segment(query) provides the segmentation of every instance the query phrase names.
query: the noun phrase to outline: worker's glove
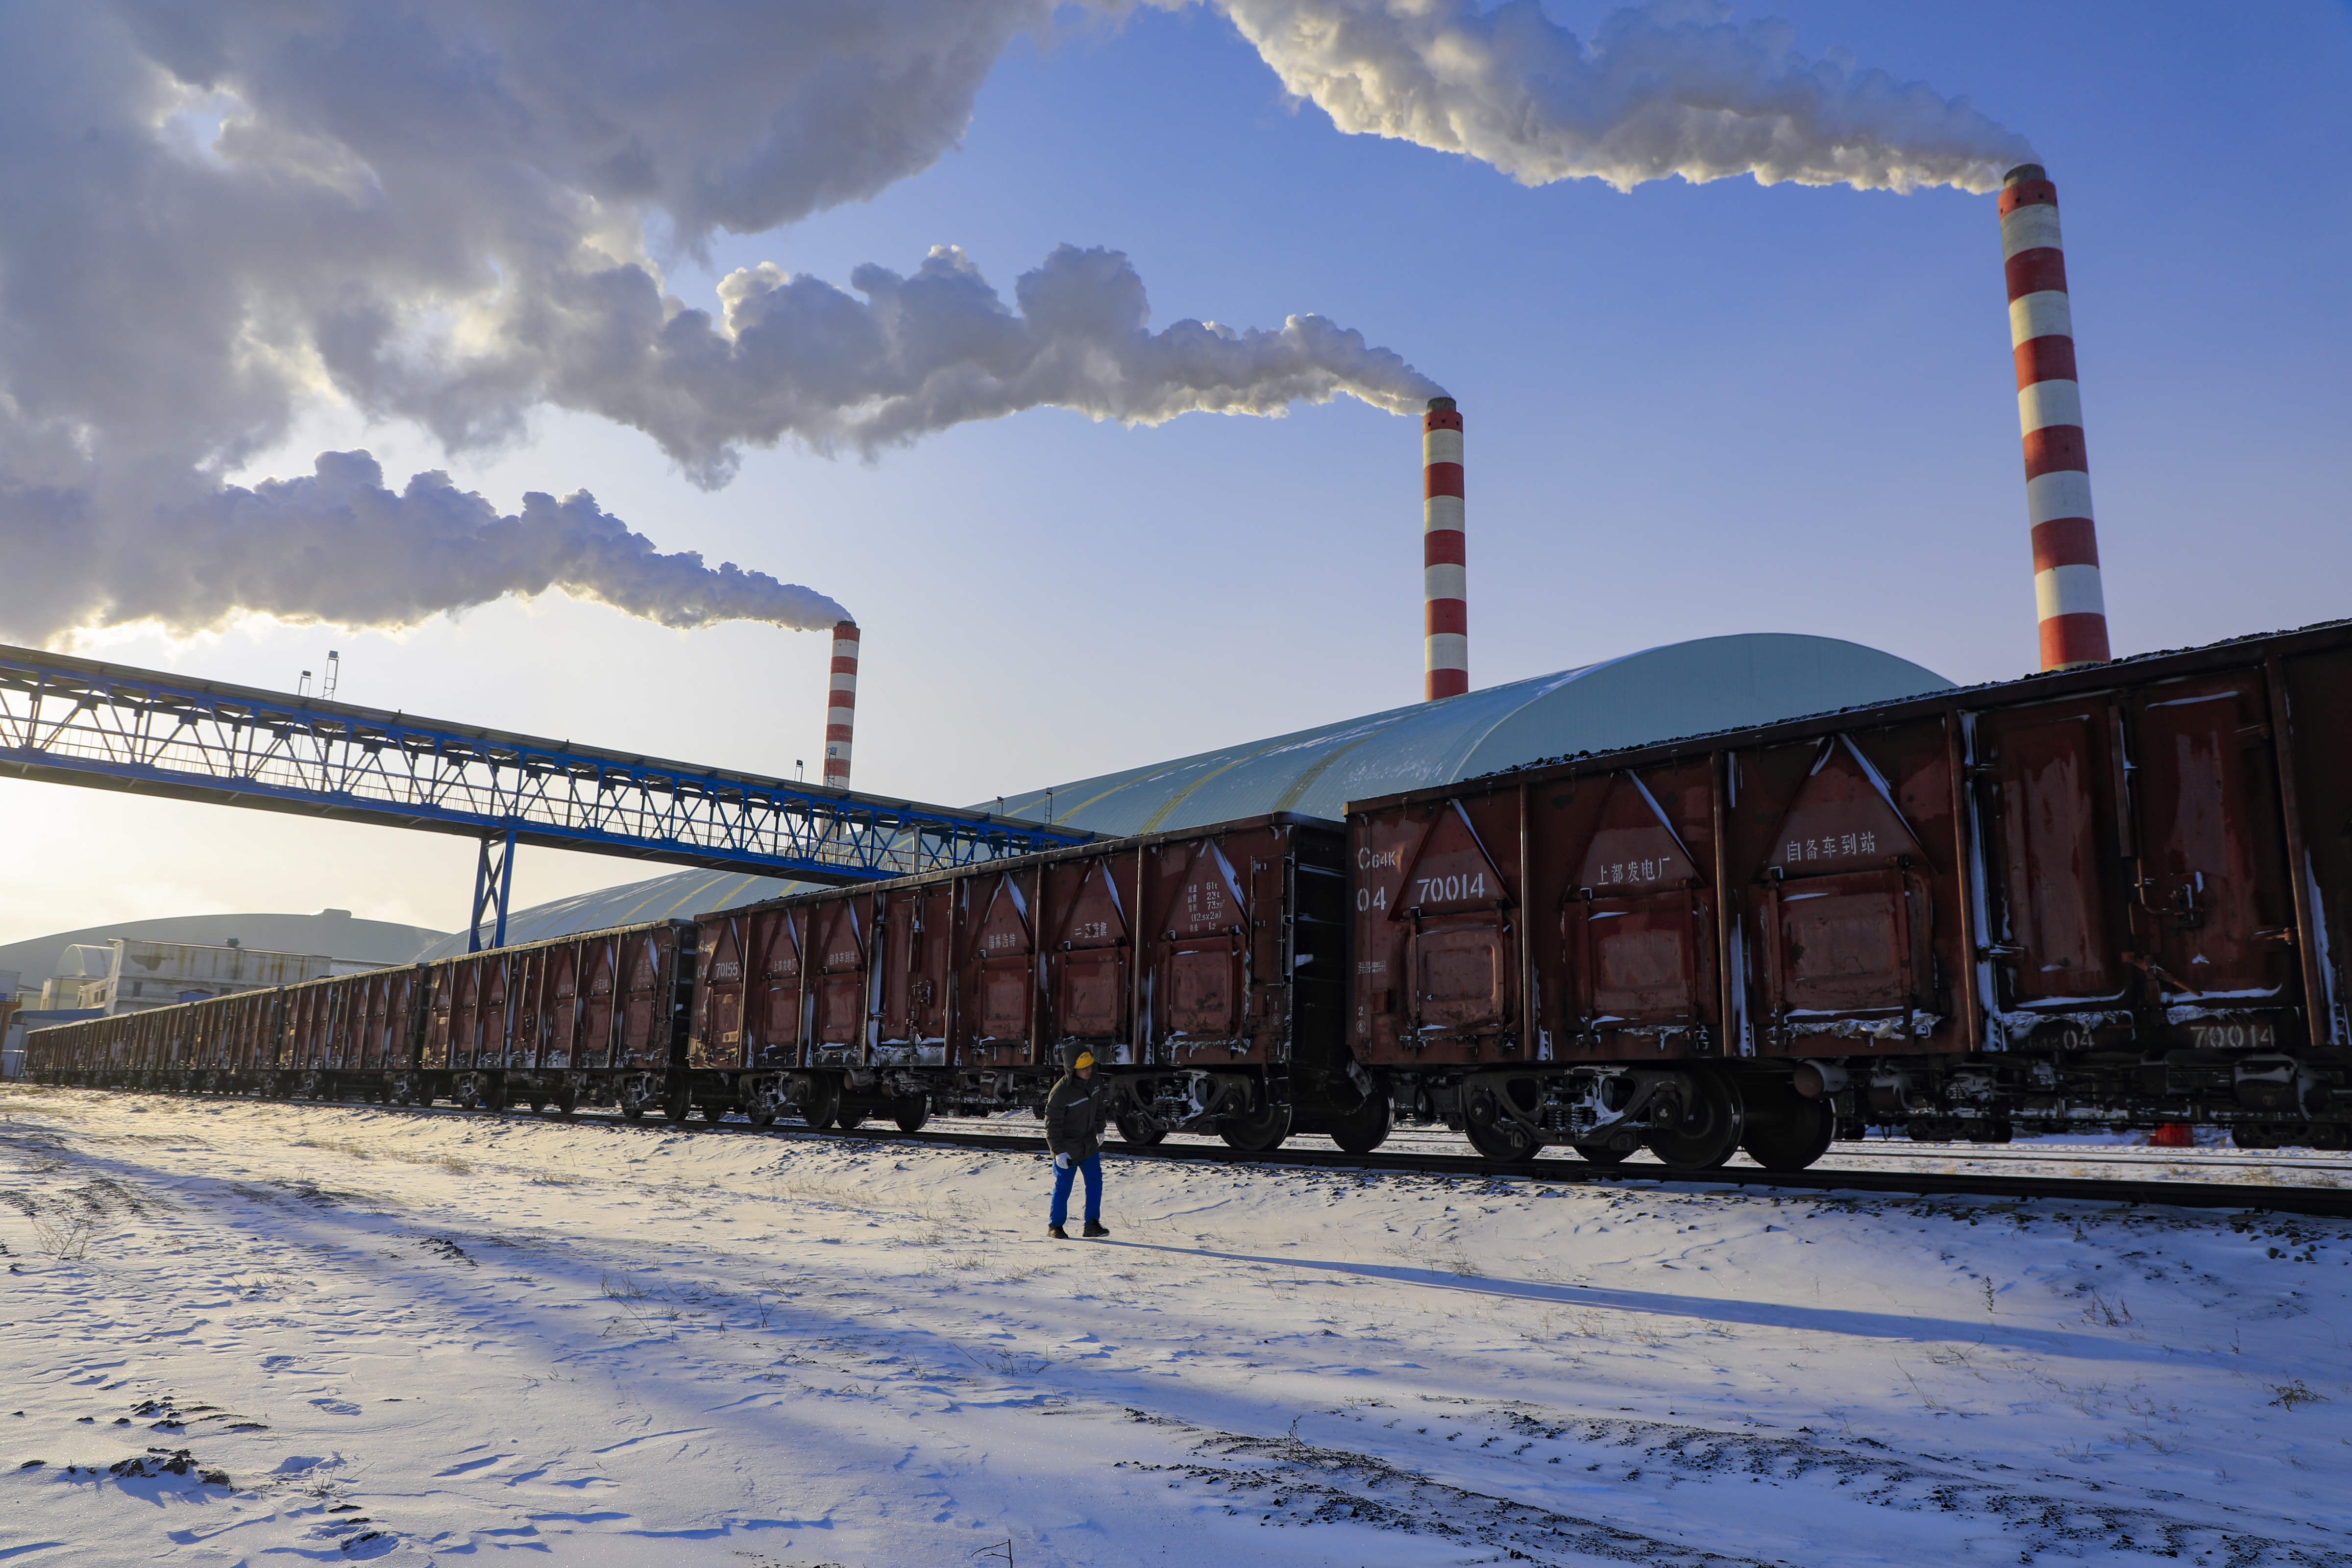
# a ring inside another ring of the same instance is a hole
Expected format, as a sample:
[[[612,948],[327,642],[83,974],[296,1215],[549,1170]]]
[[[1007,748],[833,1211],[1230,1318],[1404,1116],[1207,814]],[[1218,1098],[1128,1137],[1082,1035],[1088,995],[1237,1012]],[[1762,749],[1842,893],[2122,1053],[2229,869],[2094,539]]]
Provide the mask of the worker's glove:
[[[1071,1165],[1071,1155],[1066,1152],[1055,1155],[1055,1163],[1057,1169],[1067,1170]]]

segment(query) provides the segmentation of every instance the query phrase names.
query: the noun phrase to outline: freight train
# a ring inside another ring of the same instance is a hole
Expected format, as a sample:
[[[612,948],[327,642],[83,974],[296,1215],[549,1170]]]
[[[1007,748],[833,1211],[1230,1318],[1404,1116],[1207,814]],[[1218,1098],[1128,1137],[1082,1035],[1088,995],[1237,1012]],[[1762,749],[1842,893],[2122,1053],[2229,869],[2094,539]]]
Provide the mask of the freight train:
[[[1282,814],[1054,852],[35,1032],[28,1073],[47,1083],[574,1111],[579,1106],[825,1126],[1033,1109],[1079,1049],[1101,1062],[1129,1144],[1211,1130],[1244,1152],[1313,1132],[1367,1152],[1400,1121],[1455,1128],[1500,1165],[1561,1145],[1606,1165],[1645,1149],[1672,1167],[1710,1169],[1742,1149],[1770,1169],[1801,1169],[1838,1137],[1876,1126],[1932,1142],[2184,1123],[2226,1127],[2242,1147],[2352,1144],[2352,1044],[2343,955],[2352,951],[2352,621],[1598,754],[1583,754],[1349,806],[1344,824]]]

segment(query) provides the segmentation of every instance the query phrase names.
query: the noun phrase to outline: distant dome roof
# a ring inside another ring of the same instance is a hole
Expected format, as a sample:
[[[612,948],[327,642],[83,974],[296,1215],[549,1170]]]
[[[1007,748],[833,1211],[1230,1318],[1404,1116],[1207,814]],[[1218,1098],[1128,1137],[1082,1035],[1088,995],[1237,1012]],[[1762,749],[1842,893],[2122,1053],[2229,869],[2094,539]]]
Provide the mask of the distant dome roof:
[[[1583,751],[1599,752],[1946,689],[1954,683],[1910,661],[1845,640],[1796,634],[1741,634],[1671,644],[1595,664],[1162,763],[1004,797],[1005,815],[1044,818],[1050,795],[1052,820],[1112,837],[1205,825],[1278,810],[1337,818],[1346,803],[1472,777],[1527,762]],[[805,885],[776,879],[694,870],[586,894],[510,914],[508,940],[520,942],[653,919],[683,917],[776,896]],[[427,958],[465,951],[463,932],[428,949]]]
[[[352,918],[347,911],[330,911],[320,915],[249,913],[134,919],[23,940],[0,947],[0,972],[17,971],[31,984],[52,975],[77,973],[62,966],[67,948],[87,946],[103,948],[116,939],[224,946],[233,938],[244,948],[323,955],[358,963],[392,963],[411,961],[421,948],[444,937],[440,931],[392,922]],[[104,963],[93,959],[88,975],[103,974]]]

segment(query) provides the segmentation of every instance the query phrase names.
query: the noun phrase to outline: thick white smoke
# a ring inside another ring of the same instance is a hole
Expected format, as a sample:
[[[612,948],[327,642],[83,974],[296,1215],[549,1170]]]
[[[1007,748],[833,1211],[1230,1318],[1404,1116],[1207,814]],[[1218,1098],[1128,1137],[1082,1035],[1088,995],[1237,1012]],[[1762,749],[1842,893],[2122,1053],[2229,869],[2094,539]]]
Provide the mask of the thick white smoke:
[[[48,526],[16,536],[15,556],[35,585],[82,595],[54,605],[68,626],[155,621],[178,633],[215,626],[240,610],[264,605],[288,616],[359,626],[409,625],[511,594],[529,597],[556,587],[680,630],[743,618],[808,631],[828,628],[848,614],[825,595],[729,563],[709,569],[696,552],[665,554],[582,491],[562,499],[527,493],[520,512],[503,516],[479,494],[457,489],[441,472],[416,474],[399,493],[383,488],[381,466],[365,451],[320,453],[311,477],[217,488],[199,500],[117,525],[38,497],[15,521],[38,517]],[[83,576],[63,568],[78,554],[120,546],[103,574]]]
[[[1772,20],[1739,27],[1719,0],[1663,0],[1611,13],[1587,42],[1549,19],[1537,0],[1510,0],[1488,9],[1470,0],[1214,0],[1296,96],[1315,102],[1343,132],[1387,136],[1476,158],[1530,185],[1590,176],[1622,188],[1677,174],[1695,183],[1748,174],[1759,181],[1906,189],[1945,184],[1977,192],[1996,188],[2002,171],[2032,158],[2031,146],[1960,100],[1835,58],[1811,62],[1789,51],[1789,26]]]
[[[426,474],[394,495],[365,454],[327,454],[316,477],[236,489],[219,479],[286,437],[297,415],[323,403],[425,426],[454,451],[515,438],[541,405],[590,412],[648,433],[698,483],[726,483],[745,447],[786,440],[867,454],[960,423],[1048,405],[1144,424],[1195,410],[1261,414],[1345,395],[1402,412],[1440,389],[1393,353],[1314,315],[1244,332],[1186,320],[1151,331],[1143,283],[1118,252],[1060,247],[1001,297],[960,251],[941,247],[908,275],[866,266],[842,288],[763,266],[728,276],[714,315],[669,293],[647,237],[698,256],[714,232],[759,233],[885,189],[951,149],[988,70],[1015,36],[1054,26],[1053,0],[30,0],[0,7],[0,636],[52,640],[86,626],[152,619],[189,630],[247,613],[399,626],[500,595],[561,586],[675,626],[737,616],[825,626],[839,609],[815,593],[657,550],[583,498],[533,498],[512,518]],[[1402,137],[1489,161],[1521,179],[1717,177],[1984,185],[2024,147],[1960,101],[1788,54],[1775,32],[1732,27],[1718,7],[1658,4],[1616,14],[1586,45],[1521,0],[1483,12],[1467,0],[1214,0],[1295,93],[1324,107],[1342,130]],[[1132,0],[1088,0],[1079,10],[1116,16]]]
[[[36,0],[0,8],[0,635],[49,641],[84,626],[152,618],[187,630],[251,611],[365,626],[406,624],[503,595],[561,586],[674,626],[736,616],[829,626],[842,612],[820,595],[656,550],[585,499],[533,499],[509,519],[430,474],[391,494],[365,454],[327,455],[316,478],[236,489],[218,481],[321,401],[425,425],[454,450],[514,438],[541,404],[593,412],[646,431],[700,483],[724,483],[743,445],[794,439],[868,452],[956,424],[1047,404],[1140,423],[1197,409],[1262,414],[1347,393],[1399,410],[1438,390],[1398,358],[1317,317],[1245,333],[1185,321],[1151,332],[1141,280],[1117,252],[1057,249],[1002,300],[959,252],[938,251],[908,277],[861,268],[854,294],[762,267],[727,279],[719,321],[667,293],[647,236],[696,253],[714,231],[760,232],[877,192],[943,155],[969,121],[974,92],[1014,35],[1052,26],[1053,0],[317,0],[292,8],[272,0]]]

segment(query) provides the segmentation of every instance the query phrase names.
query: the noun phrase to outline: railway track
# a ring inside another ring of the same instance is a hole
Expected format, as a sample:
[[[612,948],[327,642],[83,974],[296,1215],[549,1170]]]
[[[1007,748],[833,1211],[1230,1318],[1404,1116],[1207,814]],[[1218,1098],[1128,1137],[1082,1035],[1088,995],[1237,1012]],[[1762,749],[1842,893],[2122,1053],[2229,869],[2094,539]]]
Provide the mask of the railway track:
[[[1758,1167],[1727,1166],[1706,1172],[1678,1171],[1655,1163],[1598,1167],[1570,1158],[1539,1160],[1515,1166],[1498,1166],[1473,1156],[1377,1152],[1365,1155],[1303,1148],[1245,1155],[1215,1144],[1166,1142],[1144,1151],[1109,1143],[1106,1151],[1144,1160],[1445,1175],[1450,1177],[1598,1186],[1664,1185],[1781,1191],[1886,1194],[1911,1196],[1984,1196],[2276,1212],[2352,1218],[2352,1189],[2249,1183],[2211,1183],[2167,1178],[2064,1178],[1986,1173],[1812,1169],[1797,1173],[1772,1173]],[[906,1142],[1012,1152],[1044,1152],[1042,1138],[929,1131],[914,1133],[863,1128],[812,1134],[844,1141]]]
[[[1469,1155],[1383,1151],[1363,1155],[1297,1146],[1247,1155],[1202,1139],[1166,1142],[1147,1150],[1109,1142],[1105,1152],[1145,1161],[1436,1175],[1480,1180],[1595,1186],[1677,1186],[1699,1189],[1864,1194],[1908,1196],[1969,1196],[2242,1210],[2352,1218],[2352,1184],[2342,1187],[2259,1183],[2203,1182],[2166,1176],[2091,1178],[1820,1167],[1790,1173],[1734,1164],[1709,1171],[1680,1171],[1651,1163],[1602,1168],[1571,1157],[1542,1158],[1516,1166],[1499,1166]],[[815,1130],[802,1126],[756,1126],[747,1121],[628,1122],[612,1111],[582,1113],[610,1124],[713,1133],[1044,1153],[1042,1135],[929,1128],[910,1134],[890,1126]],[[2324,1162],[2268,1162],[2231,1159],[2231,1167],[2341,1170],[2352,1178],[2352,1165]],[[410,1114],[452,1117],[479,1116],[456,1107],[410,1108]],[[2158,1159],[2106,1154],[2106,1163],[2161,1164]],[[2078,1158],[2062,1153],[2048,1158],[2079,1163]],[[1977,1161],[1984,1155],[1940,1156]],[[1927,1152],[1888,1151],[1904,1157]],[[2022,1152],[1990,1158],[2021,1159]]]

